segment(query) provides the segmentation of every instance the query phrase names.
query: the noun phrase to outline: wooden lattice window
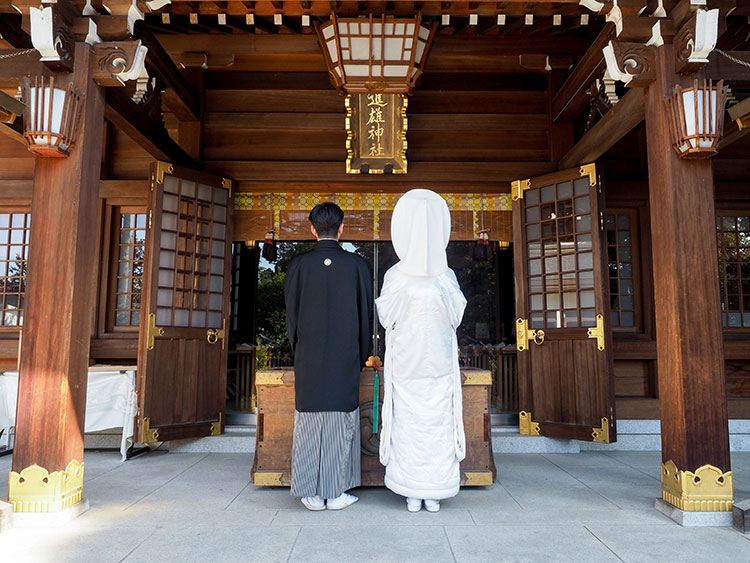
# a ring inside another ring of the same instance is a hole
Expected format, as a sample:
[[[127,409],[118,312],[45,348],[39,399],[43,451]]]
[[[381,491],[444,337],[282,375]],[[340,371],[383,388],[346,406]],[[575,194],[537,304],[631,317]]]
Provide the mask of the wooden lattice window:
[[[227,190],[212,190],[209,186],[173,176],[166,176],[161,217],[161,233],[159,263],[156,321],[159,326],[222,328],[225,243],[227,234],[228,200]]]
[[[25,210],[14,210],[0,213],[0,302],[2,306],[0,320],[0,327],[20,327],[23,323],[23,313],[27,264],[30,221],[30,214]]]
[[[115,211],[116,236],[113,255],[114,261],[113,267],[114,271],[114,306],[113,323],[115,327],[137,327],[140,323],[140,317],[145,249],[145,240],[147,224],[147,215],[143,208],[122,207]]]
[[[632,209],[608,210],[605,221],[607,240],[609,288],[612,327],[616,330],[620,328],[633,328],[639,325],[640,315],[638,294],[639,273],[637,255],[637,246],[634,239],[636,235],[637,225],[636,218],[636,210]]]
[[[727,328],[750,328],[750,212],[739,214],[735,213],[720,213],[716,219],[718,243],[722,325]]]
[[[558,328],[591,327],[596,325],[591,205],[589,193],[589,177],[544,186],[538,190],[529,190],[523,200],[525,207],[529,312],[529,323],[531,328]]]

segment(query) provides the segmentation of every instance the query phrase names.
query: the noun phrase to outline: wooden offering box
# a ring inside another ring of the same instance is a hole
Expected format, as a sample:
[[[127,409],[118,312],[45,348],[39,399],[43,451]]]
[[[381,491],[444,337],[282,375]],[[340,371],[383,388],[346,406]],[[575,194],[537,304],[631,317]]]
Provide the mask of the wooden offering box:
[[[294,396],[294,368],[278,368],[258,371],[256,375],[257,396],[258,400],[256,445],[251,477],[255,486],[289,486],[291,481],[291,458],[295,403]],[[464,421],[467,451],[466,457],[461,464],[461,486],[491,486],[497,476],[492,451],[490,425],[490,411],[491,373],[487,370],[472,368],[462,368]],[[372,433],[374,373],[370,367],[360,373],[360,415],[362,482],[363,486],[383,486],[384,467],[380,464],[378,454],[379,436]],[[379,400],[382,409],[383,389],[381,372],[380,377]]]

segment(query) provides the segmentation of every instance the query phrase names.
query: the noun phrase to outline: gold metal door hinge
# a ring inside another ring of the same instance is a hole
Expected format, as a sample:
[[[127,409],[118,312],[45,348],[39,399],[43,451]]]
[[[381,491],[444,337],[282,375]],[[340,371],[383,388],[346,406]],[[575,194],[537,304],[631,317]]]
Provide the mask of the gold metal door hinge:
[[[232,187],[233,183],[231,179],[226,178],[222,178],[222,186],[223,188],[228,190],[228,194],[230,198],[232,194]]]
[[[164,184],[164,174],[173,174],[174,170],[174,165],[170,163],[162,161],[157,161],[156,166],[155,179],[157,184]]]
[[[141,422],[140,426],[141,430],[140,437],[140,443],[146,444],[159,441],[159,429],[150,427],[150,417],[144,417]]]
[[[601,417],[601,428],[592,428],[592,433],[593,441],[596,442],[610,444],[609,425],[609,419],[606,417]]]
[[[599,351],[605,351],[605,338],[603,317],[600,313],[596,317],[596,327],[590,328],[587,329],[588,338],[595,338],[597,341],[597,346]]]
[[[148,315],[147,342],[147,350],[154,350],[155,337],[160,336],[164,336],[164,329],[160,327],[156,326],[156,314],[152,313]]]
[[[579,170],[581,177],[589,175],[589,182],[591,187],[597,186],[597,178],[596,167],[595,163],[591,163],[586,165],[581,166]]]
[[[222,351],[225,347],[225,339],[226,329],[225,331],[226,323],[226,319],[222,319],[222,329],[208,329],[206,338],[209,344],[213,344],[221,340],[222,346]]]
[[[528,319],[518,318],[516,321],[517,345],[517,351],[523,351],[528,349],[529,341],[533,341],[536,345],[540,345],[544,342],[545,334],[543,330],[528,329]]]
[[[211,423],[211,434],[212,436],[221,435],[222,431],[221,432],[222,424],[222,413],[220,412],[219,411],[218,420],[219,421]]]
[[[517,180],[512,182],[511,189],[512,200],[517,201],[515,200],[523,199],[523,192],[531,188],[531,179],[526,179],[524,180]]]
[[[533,435],[540,436],[540,430],[539,423],[532,420],[532,416],[530,412],[522,411],[519,414],[519,428],[520,434],[525,435]]]

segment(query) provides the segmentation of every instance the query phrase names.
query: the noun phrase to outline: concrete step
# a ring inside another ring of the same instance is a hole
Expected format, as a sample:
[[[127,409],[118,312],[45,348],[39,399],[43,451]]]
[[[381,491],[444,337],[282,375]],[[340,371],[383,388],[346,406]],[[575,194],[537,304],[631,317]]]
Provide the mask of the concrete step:
[[[253,453],[255,449],[256,426],[244,425],[242,426],[226,426],[224,434],[216,436],[178,440],[169,441],[168,448],[171,453]]]
[[[606,444],[521,435],[517,426],[492,425],[492,443],[494,453],[573,453],[602,450],[615,451],[659,451],[661,447],[660,420],[619,420],[618,424],[618,441],[611,444]],[[166,445],[170,452],[181,453],[201,452],[206,453],[243,453],[254,452],[256,425],[247,425],[226,425],[224,435],[171,441]],[[750,451],[750,420],[729,420],[731,451]],[[118,429],[85,434],[85,448],[90,449],[119,449],[121,433]]]

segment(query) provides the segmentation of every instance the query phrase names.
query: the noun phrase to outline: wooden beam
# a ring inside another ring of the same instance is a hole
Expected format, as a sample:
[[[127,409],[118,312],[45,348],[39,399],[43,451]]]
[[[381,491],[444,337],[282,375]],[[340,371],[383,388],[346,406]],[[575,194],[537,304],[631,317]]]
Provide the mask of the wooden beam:
[[[632,88],[626,94],[616,105],[605,114],[568,152],[559,162],[559,168],[563,169],[582,164],[593,162],[605,153],[644,119],[645,113],[644,90],[640,88]]]
[[[0,14],[0,36],[7,42],[16,48],[34,48],[30,37],[22,28],[22,16],[17,14]]]
[[[551,117],[552,121],[572,121],[585,109],[589,102],[587,90],[591,84],[605,69],[604,57],[602,51],[613,35],[615,30],[614,24],[607,23],[563,84],[552,100]]]
[[[378,186],[394,183],[430,183],[436,185],[447,183],[455,184],[460,183],[500,185],[517,179],[542,175],[556,169],[554,163],[546,162],[409,162],[408,175],[386,174],[353,176],[345,174],[345,163],[341,161],[204,161],[205,171],[224,175],[239,181],[284,182],[296,183],[303,179],[309,183],[336,183],[356,182],[372,186],[376,189],[383,189]]]
[[[23,136],[23,132],[21,126],[21,119],[19,118],[12,124],[0,123],[0,133],[20,143],[25,146],[27,146],[26,140]]]
[[[559,168],[562,169],[593,162],[605,153],[642,121],[645,114],[643,88],[633,88],[586,133],[560,161]]]
[[[20,49],[0,49],[0,59],[2,62],[0,65],[0,88],[16,88],[20,83],[24,77],[37,75],[42,73],[43,65],[39,60],[40,54],[36,51],[23,55],[14,55],[14,53],[18,53]]]
[[[141,40],[148,49],[146,64],[149,69],[166,85],[167,89],[165,100],[169,108],[177,115],[179,119],[188,121],[200,119],[200,101],[192,86],[188,83],[167,52],[162,46],[157,38],[143,21],[138,21],[135,26],[134,37]]]
[[[165,128],[160,124],[154,123],[130,98],[122,88],[107,88],[106,93],[106,100],[105,117],[135,141],[149,153],[157,159],[166,160],[179,165],[196,169],[200,167],[188,155],[168,134]]]
[[[720,151],[738,141],[750,133],[750,127],[744,127],[740,130],[736,122],[727,120],[725,118],[724,135],[718,145],[718,150]]]

